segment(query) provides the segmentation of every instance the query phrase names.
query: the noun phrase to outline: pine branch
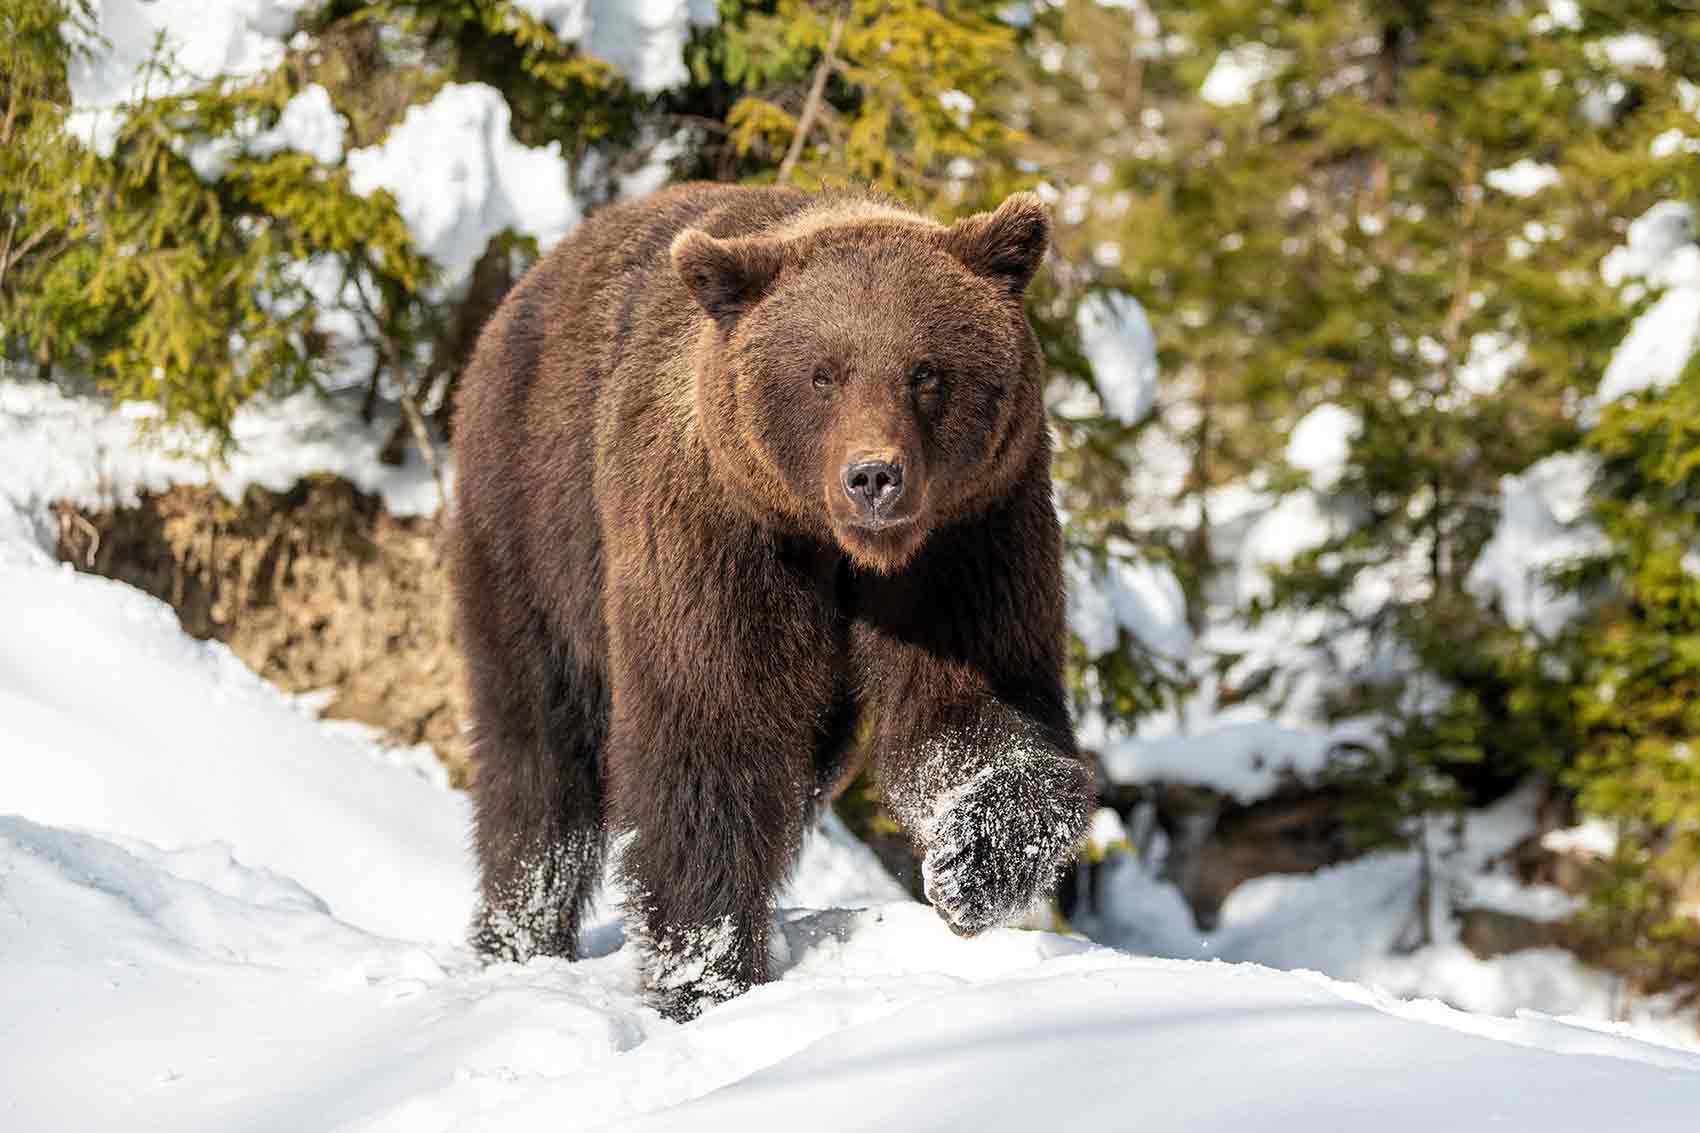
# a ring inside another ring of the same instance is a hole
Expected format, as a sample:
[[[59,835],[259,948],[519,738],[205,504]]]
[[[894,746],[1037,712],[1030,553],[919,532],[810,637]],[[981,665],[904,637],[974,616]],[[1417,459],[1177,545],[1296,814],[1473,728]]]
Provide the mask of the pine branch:
[[[779,168],[777,178],[781,183],[789,180],[808,137],[820,112],[827,80],[837,65],[836,52],[842,33],[845,20],[841,7],[834,15],[826,48],[815,69],[798,121],[796,130]]]

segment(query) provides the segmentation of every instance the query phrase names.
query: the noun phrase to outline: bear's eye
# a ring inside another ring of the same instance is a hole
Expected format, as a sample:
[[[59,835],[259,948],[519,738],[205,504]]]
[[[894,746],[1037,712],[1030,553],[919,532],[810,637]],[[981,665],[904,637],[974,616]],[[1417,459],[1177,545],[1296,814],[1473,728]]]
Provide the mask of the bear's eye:
[[[822,390],[829,388],[832,384],[832,376],[829,368],[823,365],[817,368],[813,374],[812,381],[814,388]]]
[[[909,381],[912,389],[920,393],[931,393],[937,390],[940,384],[938,373],[927,363],[919,363],[910,371]]]

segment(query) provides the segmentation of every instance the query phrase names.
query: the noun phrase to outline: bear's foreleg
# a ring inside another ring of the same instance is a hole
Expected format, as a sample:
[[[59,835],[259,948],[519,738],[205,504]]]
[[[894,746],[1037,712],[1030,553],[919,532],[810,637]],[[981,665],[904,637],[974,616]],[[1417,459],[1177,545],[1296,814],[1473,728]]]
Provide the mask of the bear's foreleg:
[[[626,896],[626,925],[643,949],[647,990],[657,1009],[678,1020],[694,1017],[704,1006],[733,997],[767,978],[767,945],[774,895],[795,857],[800,841],[812,768],[792,755],[809,753],[761,741],[722,718],[691,712],[687,697],[651,687],[640,692],[622,687],[613,731],[611,781],[616,863]]]
[[[1011,706],[988,697],[976,709],[962,711],[966,723],[935,718],[932,729],[916,729],[902,750],[907,758],[888,758],[880,764],[887,797],[894,812],[925,849],[923,876],[925,895],[956,933],[969,937],[1016,916],[1051,889],[1081,837],[1094,789],[1086,766]]]
[[[993,512],[939,534],[901,574],[869,579],[853,631],[853,664],[873,719],[872,758],[885,800],[925,852],[923,871],[927,896],[958,934],[973,935],[1017,914],[1049,890],[1083,834],[1094,792],[1093,775],[1074,745],[1063,685],[1065,638],[1059,534],[1046,478],[1036,474]]]
[[[626,927],[643,949],[647,991],[658,1010],[681,1021],[766,979],[772,903],[797,854],[817,777],[813,753],[835,689],[822,612],[813,610],[792,579],[756,550],[747,555],[735,586],[724,577],[697,578],[698,567],[718,561],[711,548],[695,548],[676,532],[651,543],[676,552],[613,579],[607,608],[614,689],[609,745],[608,787],[614,858],[626,897]]]

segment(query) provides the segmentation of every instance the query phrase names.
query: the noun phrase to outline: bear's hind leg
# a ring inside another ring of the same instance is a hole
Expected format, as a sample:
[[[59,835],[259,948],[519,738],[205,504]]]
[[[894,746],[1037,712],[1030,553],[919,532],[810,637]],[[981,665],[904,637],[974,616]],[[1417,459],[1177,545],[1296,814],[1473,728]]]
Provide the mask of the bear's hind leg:
[[[482,880],[480,904],[471,935],[472,946],[488,957],[522,962],[535,954],[576,958],[581,918],[599,880],[603,855],[601,795],[595,745],[590,742],[591,726],[579,720],[556,720],[543,743],[510,734],[495,739],[481,734],[476,741],[482,753],[474,793],[477,850]]]
[[[538,616],[492,581],[468,547],[457,562],[461,636],[468,663],[476,776],[473,787],[476,851],[481,873],[481,901],[469,936],[474,947],[489,958],[523,961],[536,954],[576,958],[580,920],[599,880],[603,853],[601,750],[607,710],[601,682],[573,659]]]

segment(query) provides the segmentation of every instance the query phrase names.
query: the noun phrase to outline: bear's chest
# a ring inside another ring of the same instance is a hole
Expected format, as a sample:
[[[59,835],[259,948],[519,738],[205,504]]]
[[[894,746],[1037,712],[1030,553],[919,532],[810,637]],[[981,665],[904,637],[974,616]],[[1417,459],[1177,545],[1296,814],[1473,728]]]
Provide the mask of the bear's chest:
[[[834,621],[848,621],[853,611],[852,570],[847,556],[837,548],[806,539],[789,539],[781,545],[779,558],[790,577],[812,604]]]

